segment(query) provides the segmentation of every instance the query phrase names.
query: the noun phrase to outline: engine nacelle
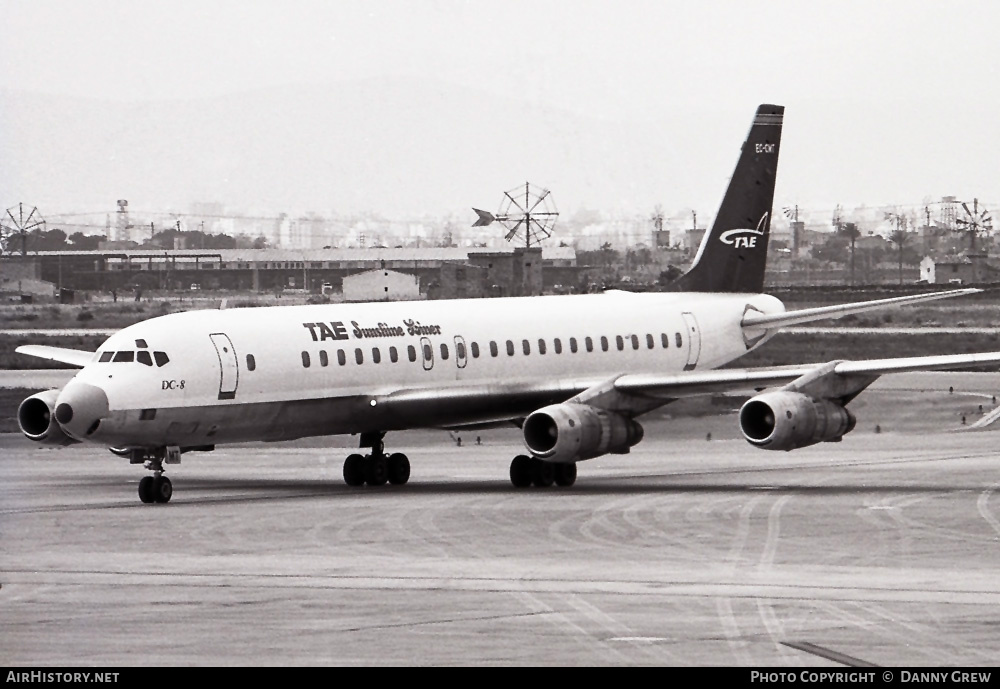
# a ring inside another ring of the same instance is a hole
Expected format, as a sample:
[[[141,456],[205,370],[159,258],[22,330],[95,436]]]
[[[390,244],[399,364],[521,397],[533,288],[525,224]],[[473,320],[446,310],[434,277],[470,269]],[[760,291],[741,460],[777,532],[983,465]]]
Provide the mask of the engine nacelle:
[[[19,426],[23,434],[31,440],[48,445],[64,446],[79,442],[63,432],[56,419],[54,411],[59,390],[46,390],[26,398],[19,406],[17,416]]]
[[[547,461],[568,463],[596,457],[610,453],[627,453],[630,447],[638,443],[643,437],[643,427],[633,420],[616,413],[596,408],[584,404],[564,403],[545,407],[534,412],[526,418],[522,428],[525,445],[534,457]]]
[[[831,401],[813,398],[801,393],[786,391],[776,391],[762,394],[750,399],[741,406],[739,416],[740,428],[746,440],[757,447],[770,450],[791,450],[827,441],[837,441],[856,427],[856,417],[843,406]]]

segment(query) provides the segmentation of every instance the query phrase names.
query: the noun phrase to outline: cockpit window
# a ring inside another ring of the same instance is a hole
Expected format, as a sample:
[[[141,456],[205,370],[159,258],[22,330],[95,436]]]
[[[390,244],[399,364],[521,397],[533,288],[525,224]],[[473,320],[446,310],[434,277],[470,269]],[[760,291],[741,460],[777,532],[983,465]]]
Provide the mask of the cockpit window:
[[[130,362],[134,361],[135,357],[135,351],[119,351],[114,354],[113,362]]]
[[[161,367],[165,365],[170,361],[166,353],[161,351],[156,351],[152,353],[158,367]]]
[[[153,366],[152,358],[150,352],[145,350],[141,350],[136,354],[137,361],[145,365],[149,366]]]
[[[106,351],[101,353],[99,361],[105,363],[111,361],[113,356],[114,356],[114,352]]]

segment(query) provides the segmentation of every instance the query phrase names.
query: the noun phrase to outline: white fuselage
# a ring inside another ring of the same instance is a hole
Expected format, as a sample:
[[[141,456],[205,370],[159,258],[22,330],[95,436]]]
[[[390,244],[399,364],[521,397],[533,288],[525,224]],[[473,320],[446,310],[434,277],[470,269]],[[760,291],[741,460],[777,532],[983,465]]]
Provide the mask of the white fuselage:
[[[108,339],[74,380],[102,388],[111,414],[84,440],[115,446],[196,446],[230,442],[483,422],[529,413],[535,403],[564,400],[519,395],[519,391],[550,381],[563,381],[558,389],[577,391],[626,373],[659,373],[720,367],[766,341],[767,335],[749,340],[740,323],[748,308],[768,314],[785,310],[779,299],[766,295],[679,293],[608,293],[597,295],[294,306],[186,312],[159,317],[125,328]],[[484,387],[498,392],[498,406],[516,399],[515,409],[456,404],[428,405],[416,413],[379,405],[380,398],[404,390],[431,390],[450,400],[452,391]]]

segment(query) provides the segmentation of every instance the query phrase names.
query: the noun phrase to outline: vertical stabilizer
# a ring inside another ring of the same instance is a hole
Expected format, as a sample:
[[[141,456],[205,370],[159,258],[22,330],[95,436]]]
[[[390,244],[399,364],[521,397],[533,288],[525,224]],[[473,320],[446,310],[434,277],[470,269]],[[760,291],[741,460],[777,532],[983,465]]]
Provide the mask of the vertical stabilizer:
[[[763,289],[769,233],[784,106],[764,104],[759,106],[730,182],[711,230],[705,234],[696,256],[688,272],[671,284],[669,289],[675,291],[761,293]]]

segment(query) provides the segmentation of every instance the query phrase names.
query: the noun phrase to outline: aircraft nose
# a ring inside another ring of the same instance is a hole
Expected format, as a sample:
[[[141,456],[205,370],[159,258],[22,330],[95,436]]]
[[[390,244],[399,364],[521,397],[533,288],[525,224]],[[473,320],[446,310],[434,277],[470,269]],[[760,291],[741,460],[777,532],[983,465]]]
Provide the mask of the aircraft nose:
[[[61,428],[70,436],[79,440],[83,440],[96,431],[100,421],[109,415],[109,403],[105,392],[99,387],[87,383],[71,382],[62,390],[56,401],[55,417]]]

